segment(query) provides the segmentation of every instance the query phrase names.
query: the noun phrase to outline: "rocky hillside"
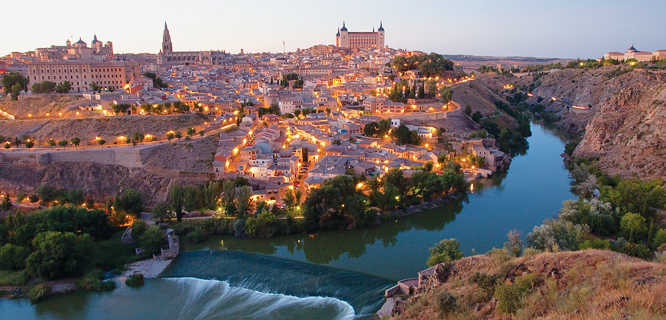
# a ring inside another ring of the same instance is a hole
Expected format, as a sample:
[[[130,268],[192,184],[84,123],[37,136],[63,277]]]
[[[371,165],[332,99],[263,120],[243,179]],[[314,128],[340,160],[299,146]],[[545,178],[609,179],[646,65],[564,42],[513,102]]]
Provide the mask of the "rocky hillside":
[[[88,162],[53,162],[46,164],[28,160],[13,160],[0,153],[0,190],[15,195],[20,192],[31,193],[42,185],[50,185],[58,188],[77,189],[83,190],[86,196],[99,201],[112,198],[120,191],[127,188],[135,189],[145,195],[146,202],[150,205],[165,198],[169,188],[173,183],[186,184],[197,184],[207,182],[212,171],[212,152],[214,152],[217,140],[217,134],[209,137],[187,141],[182,141],[160,145],[141,151],[141,167],[135,168],[129,168],[118,165],[106,165]]]
[[[160,116],[129,116],[75,119],[29,120],[4,121],[0,120],[0,135],[7,137],[20,137],[24,135],[37,139],[41,145],[50,138],[57,140],[64,139],[68,140],[74,137],[79,137],[84,145],[90,143],[95,144],[94,137],[99,136],[111,144],[119,136],[130,136],[135,132],[154,135],[163,139],[167,131],[179,129],[184,136],[188,127],[201,127],[209,118],[198,114],[186,114],[184,115]]]
[[[77,106],[86,103],[90,103],[90,100],[84,98],[80,95],[43,94],[45,95],[23,95],[19,96],[19,100],[15,101],[8,97],[0,100],[0,110],[3,110],[13,115],[18,119],[27,119],[29,114],[35,117],[43,117],[46,113],[55,114],[59,113],[68,114],[74,109],[78,110]]]
[[[547,113],[554,115],[555,125],[566,131],[575,140],[581,140],[573,154],[575,157],[598,158],[601,169],[611,175],[619,175],[625,177],[637,177],[645,179],[666,177],[666,72],[610,66],[592,70],[576,69],[555,70],[549,73],[509,78],[501,76],[495,77],[494,87],[499,90],[502,81],[514,83],[519,90],[525,93],[530,92],[534,95],[526,100],[533,105],[542,105]],[[590,108],[588,111],[573,106]],[[491,86],[490,81],[486,80],[487,85]]]
[[[526,257],[514,258],[498,252],[464,258],[449,264],[440,265],[430,279],[425,279],[426,285],[418,289],[416,294],[396,306],[394,319],[664,319],[666,315],[666,270],[664,264],[648,262],[611,251],[586,250],[573,252],[543,253]]]

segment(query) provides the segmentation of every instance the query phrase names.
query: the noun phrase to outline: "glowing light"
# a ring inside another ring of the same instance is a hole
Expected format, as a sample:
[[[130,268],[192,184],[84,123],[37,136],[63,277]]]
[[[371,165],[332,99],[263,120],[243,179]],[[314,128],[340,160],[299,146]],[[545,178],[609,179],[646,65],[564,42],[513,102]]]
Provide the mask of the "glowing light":
[[[356,184],[356,190],[362,189],[364,187],[364,183],[362,182],[360,182]]]
[[[233,155],[234,155],[238,154],[239,150],[237,147],[233,149]]]

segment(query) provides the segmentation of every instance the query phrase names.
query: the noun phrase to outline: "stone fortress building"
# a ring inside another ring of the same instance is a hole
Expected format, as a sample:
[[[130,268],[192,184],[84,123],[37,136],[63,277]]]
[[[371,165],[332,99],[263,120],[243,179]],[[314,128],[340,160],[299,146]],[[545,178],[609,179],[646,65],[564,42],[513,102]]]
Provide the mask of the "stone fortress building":
[[[627,60],[634,59],[639,62],[650,62],[654,60],[661,60],[666,59],[666,50],[657,50],[653,52],[643,51],[639,51],[632,45],[624,53],[620,52],[609,52],[604,55],[604,59],[609,60],[625,61]]]
[[[73,43],[68,39],[65,46],[53,46],[46,48],[36,48],[33,55],[40,61],[76,60],[94,60],[101,61],[113,56],[113,45],[111,41],[107,41],[105,44],[98,40],[95,34],[89,48],[87,43],[80,38],[77,42]]]
[[[28,69],[28,77],[31,84],[44,81],[49,81],[57,84],[69,81],[72,86],[71,92],[81,93],[90,91],[93,83],[101,87],[113,90],[122,89],[131,76],[128,72],[128,68],[124,64],[111,62],[102,62],[98,63],[94,62],[78,61],[60,61],[58,62],[38,62],[29,64]]]
[[[222,64],[228,56],[226,52],[222,51],[173,51],[173,47],[169,31],[166,22],[165,22],[161,49],[158,56],[158,64],[188,65],[195,64],[206,64],[211,65]]]
[[[384,49],[385,45],[385,31],[383,27],[383,23],[381,21],[379,27],[376,32],[373,27],[373,32],[349,32],[344,21],[342,28],[338,29],[336,36],[336,46],[341,48],[350,49]]]

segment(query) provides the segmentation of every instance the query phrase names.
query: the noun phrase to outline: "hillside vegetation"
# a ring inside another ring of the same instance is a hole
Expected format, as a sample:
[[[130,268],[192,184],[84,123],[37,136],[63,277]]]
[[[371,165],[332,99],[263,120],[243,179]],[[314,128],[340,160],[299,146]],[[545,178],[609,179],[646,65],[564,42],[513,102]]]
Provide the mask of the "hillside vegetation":
[[[506,250],[496,250],[484,255],[471,256],[449,263],[442,264],[443,268],[430,279],[430,283],[402,306],[402,312],[394,319],[664,319],[666,315],[666,267],[661,263],[648,262],[611,251],[589,249],[582,251],[534,254],[512,259]]]

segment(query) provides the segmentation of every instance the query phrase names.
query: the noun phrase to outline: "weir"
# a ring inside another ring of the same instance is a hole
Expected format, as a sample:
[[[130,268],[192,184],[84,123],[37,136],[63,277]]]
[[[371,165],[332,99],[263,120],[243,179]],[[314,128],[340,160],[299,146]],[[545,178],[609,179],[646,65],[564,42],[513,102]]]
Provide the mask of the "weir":
[[[352,305],[357,315],[374,313],[383,302],[383,292],[392,284],[389,280],[371,275],[318,265],[300,262],[268,256],[258,255],[234,251],[223,251],[204,250],[196,251],[182,252],[180,257],[161,275],[166,278],[194,277],[201,279],[213,279],[227,282],[232,286],[240,287],[267,293],[277,293],[301,297],[330,297],[340,299]]]

